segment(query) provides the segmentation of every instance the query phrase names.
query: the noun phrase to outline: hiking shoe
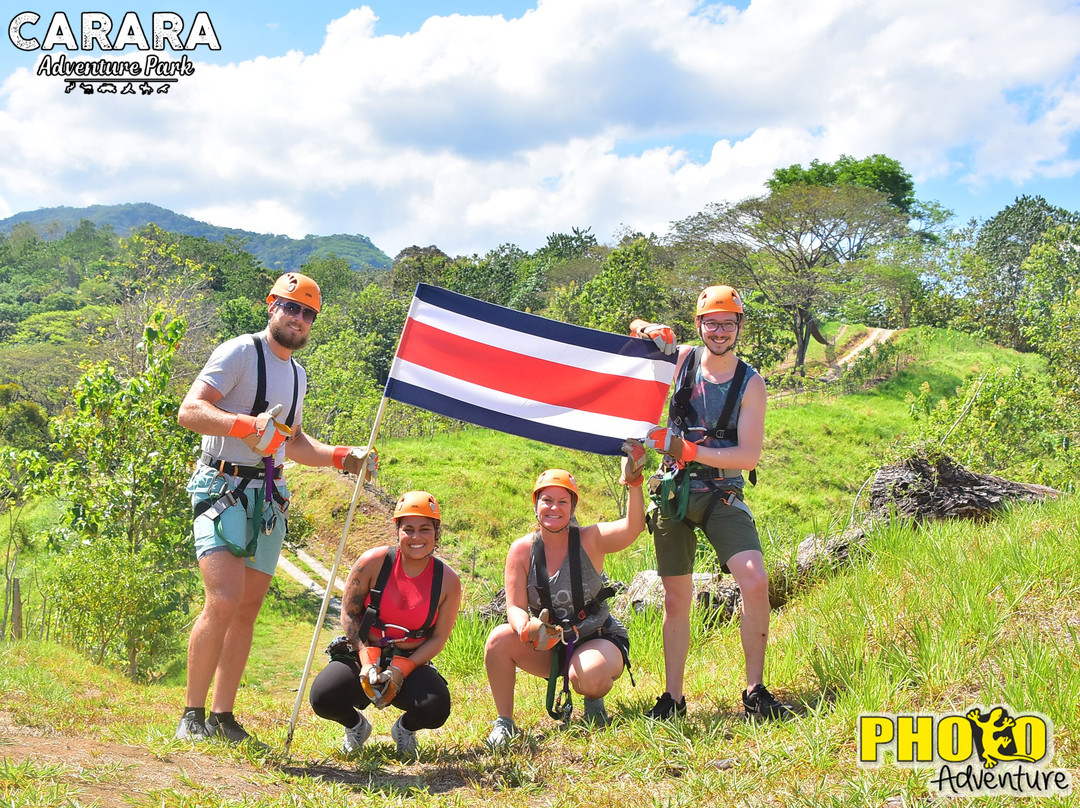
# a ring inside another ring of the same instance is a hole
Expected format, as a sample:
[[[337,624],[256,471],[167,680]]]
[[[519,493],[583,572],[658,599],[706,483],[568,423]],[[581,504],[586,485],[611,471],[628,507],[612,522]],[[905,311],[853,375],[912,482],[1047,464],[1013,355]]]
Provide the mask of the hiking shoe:
[[[516,726],[512,718],[500,716],[493,722],[493,728],[487,739],[487,745],[493,749],[505,749],[509,744],[511,740],[520,734],[520,730]]]
[[[686,706],[685,695],[677,704],[669,693],[665,692],[661,696],[657,698],[655,705],[646,713],[646,717],[657,720],[667,720],[684,717],[686,713]]]
[[[216,714],[211,712],[205,723],[206,732],[208,737],[222,737],[229,743],[236,744],[249,740],[251,736],[236,720],[231,712]]]
[[[194,710],[186,710],[183,715],[175,734],[174,738],[178,740],[186,740],[194,742],[201,742],[207,740],[209,736],[207,729]]]
[[[784,720],[794,715],[788,707],[776,700],[763,684],[759,683],[748,691],[743,692],[742,699],[747,717],[762,718],[766,720]]]
[[[349,755],[359,751],[369,737],[372,731],[372,725],[363,714],[360,714],[358,723],[353,728],[344,728],[344,737],[341,749],[343,754]]]
[[[594,699],[585,698],[583,719],[586,723],[590,723],[599,728],[606,727],[610,722],[610,718],[605,708],[604,697]]]
[[[400,716],[392,726],[390,733],[392,738],[396,743],[398,752],[410,756],[416,756],[418,747],[415,731],[406,730],[402,725]]]

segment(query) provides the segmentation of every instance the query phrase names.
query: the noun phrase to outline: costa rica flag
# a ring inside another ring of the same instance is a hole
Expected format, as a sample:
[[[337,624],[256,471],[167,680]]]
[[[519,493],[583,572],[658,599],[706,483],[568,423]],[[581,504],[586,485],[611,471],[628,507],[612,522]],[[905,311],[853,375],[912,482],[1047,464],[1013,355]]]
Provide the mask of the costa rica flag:
[[[663,354],[651,340],[619,335],[542,318],[423,283],[417,286],[385,389],[386,397],[456,419],[546,443],[606,455],[619,455],[625,438],[644,438],[649,427],[659,422],[675,370],[676,357]]]

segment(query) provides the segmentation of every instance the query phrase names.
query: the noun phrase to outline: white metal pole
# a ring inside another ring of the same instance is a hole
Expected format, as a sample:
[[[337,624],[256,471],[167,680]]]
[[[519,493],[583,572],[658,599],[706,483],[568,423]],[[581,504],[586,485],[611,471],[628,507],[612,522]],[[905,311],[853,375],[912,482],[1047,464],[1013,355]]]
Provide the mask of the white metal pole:
[[[287,756],[301,704],[305,694],[307,680],[315,653],[319,643],[319,638],[328,608],[341,557],[343,552],[359,497],[359,493],[368,477],[368,467],[365,463],[358,478],[333,564],[330,570],[328,582],[298,690],[297,696],[289,723],[283,753]],[[385,394],[378,408],[370,439],[366,448],[370,451],[374,451],[375,443],[387,402]]]

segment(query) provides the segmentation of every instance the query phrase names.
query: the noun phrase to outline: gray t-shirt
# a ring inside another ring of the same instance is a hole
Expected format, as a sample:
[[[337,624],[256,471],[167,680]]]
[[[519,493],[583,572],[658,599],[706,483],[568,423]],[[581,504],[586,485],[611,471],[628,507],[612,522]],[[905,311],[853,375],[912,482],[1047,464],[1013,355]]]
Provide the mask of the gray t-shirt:
[[[248,415],[254,405],[258,376],[258,353],[251,335],[241,335],[223,343],[214,350],[197,378],[223,394],[215,406],[227,412]],[[266,332],[255,335],[261,340],[266,369],[266,398],[271,408],[280,402],[282,408],[276,419],[284,423],[292,406],[294,386],[294,365],[296,369],[295,379],[299,386],[293,428],[299,427],[302,421],[302,412],[307,380],[306,371],[294,360],[282,360],[273,353],[266,341]],[[204,436],[202,440],[202,451],[218,459],[244,466],[256,466],[262,464],[262,457],[247,446],[240,439],[227,436]],[[283,464],[285,457],[284,444],[275,454],[275,465]]]

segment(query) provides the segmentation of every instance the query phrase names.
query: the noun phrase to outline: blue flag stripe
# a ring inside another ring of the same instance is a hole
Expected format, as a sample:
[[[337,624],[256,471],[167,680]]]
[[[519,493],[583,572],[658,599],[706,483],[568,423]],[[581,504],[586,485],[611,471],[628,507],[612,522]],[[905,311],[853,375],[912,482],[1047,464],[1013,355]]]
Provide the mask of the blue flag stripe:
[[[621,454],[622,439],[550,426],[487,409],[410,384],[391,377],[386,384],[385,394],[388,398],[428,410],[449,417],[538,441],[577,450],[612,456]]]
[[[432,285],[419,283],[414,297],[422,302],[450,310],[462,315],[485,322],[555,341],[615,354],[651,359],[656,359],[656,349],[650,340],[632,339],[607,332],[561,322],[482,301]]]

